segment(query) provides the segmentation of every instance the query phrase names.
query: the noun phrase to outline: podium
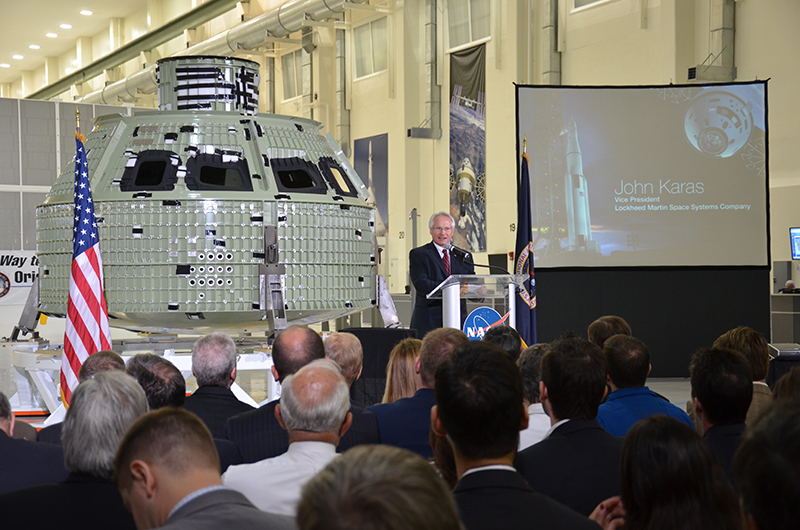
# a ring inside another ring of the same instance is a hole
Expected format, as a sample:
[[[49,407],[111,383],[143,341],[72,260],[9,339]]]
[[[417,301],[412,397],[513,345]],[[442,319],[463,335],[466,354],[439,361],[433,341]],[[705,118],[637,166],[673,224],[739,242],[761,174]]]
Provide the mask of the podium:
[[[516,312],[514,300],[518,287],[526,280],[528,276],[507,274],[508,275],[451,275],[425,296],[429,299],[442,299],[443,327],[461,329],[461,312],[460,301],[464,295],[469,295],[486,300],[506,299],[509,310],[508,324],[516,330]]]

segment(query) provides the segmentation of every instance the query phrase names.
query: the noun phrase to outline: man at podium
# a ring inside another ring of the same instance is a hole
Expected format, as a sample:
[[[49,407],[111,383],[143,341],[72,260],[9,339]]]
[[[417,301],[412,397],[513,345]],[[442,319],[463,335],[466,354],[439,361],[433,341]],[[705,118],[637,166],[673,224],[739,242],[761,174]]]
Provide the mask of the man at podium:
[[[454,220],[450,214],[442,211],[432,215],[429,221],[429,229],[433,242],[411,250],[409,256],[410,277],[416,291],[415,303],[410,327],[417,330],[417,335],[421,340],[428,331],[441,327],[443,323],[442,308],[442,298],[427,300],[426,295],[451,275],[475,274],[473,264],[456,257],[447,249],[453,236]],[[462,320],[466,312],[466,302],[462,300]]]

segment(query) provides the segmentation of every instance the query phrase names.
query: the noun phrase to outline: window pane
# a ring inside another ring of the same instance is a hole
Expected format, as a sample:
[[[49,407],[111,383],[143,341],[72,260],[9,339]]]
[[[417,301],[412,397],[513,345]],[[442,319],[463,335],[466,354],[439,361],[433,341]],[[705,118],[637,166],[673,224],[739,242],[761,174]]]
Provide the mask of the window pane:
[[[372,30],[373,60],[374,72],[379,72],[387,69],[387,18],[385,17],[375,21],[371,24]]]
[[[370,42],[370,24],[366,24],[353,29],[353,35],[356,64],[356,78],[362,77],[373,73],[372,64],[372,52]]]
[[[163,179],[167,166],[167,161],[149,161],[140,163],[134,183],[135,186],[150,187],[159,186]]]
[[[470,42],[469,19],[469,0],[449,0],[448,4],[449,34],[450,47],[453,48]]]
[[[352,188],[349,180],[342,172],[339,168],[335,167],[330,167],[331,172],[333,175],[338,185],[343,191],[346,194],[352,194],[355,192]]]
[[[303,49],[294,52],[295,70],[296,87],[296,91],[295,95],[299,95],[304,94],[310,92],[310,88],[304,86],[303,79]]]
[[[575,8],[584,7],[593,4],[598,3],[605,0],[574,0],[574,4]]]
[[[297,189],[310,188],[315,186],[315,183],[311,176],[303,169],[294,169],[290,170],[286,170],[278,171],[278,177],[285,188],[292,189]]]
[[[490,29],[491,17],[490,0],[470,0],[471,8],[472,34],[471,41],[482,39],[490,36],[491,32]]]
[[[283,70],[282,75],[283,79],[284,99],[289,99],[296,96],[296,91],[294,67],[293,54],[287,54],[282,57],[282,64]]]

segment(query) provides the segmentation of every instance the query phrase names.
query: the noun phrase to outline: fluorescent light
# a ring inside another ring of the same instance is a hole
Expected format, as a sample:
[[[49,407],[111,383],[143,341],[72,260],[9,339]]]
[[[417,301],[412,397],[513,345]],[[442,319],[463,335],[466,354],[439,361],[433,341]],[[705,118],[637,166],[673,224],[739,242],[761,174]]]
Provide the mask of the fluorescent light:
[[[29,45],[30,50],[31,49],[36,50],[40,49],[40,46],[36,44],[33,44]]]
[[[0,63],[0,68],[9,68],[10,66],[10,64],[6,63]]]
[[[86,16],[90,16],[94,13],[92,11],[88,10],[82,10],[81,9],[80,14]]]
[[[16,60],[22,60],[24,57],[22,55],[17,54],[12,56],[12,58]]]
[[[72,26],[69,24],[68,24],[64,23],[66,24],[61,24],[60,27],[62,29],[72,29]]]
[[[51,38],[56,38],[59,36],[55,33],[53,33],[51,32],[46,34],[46,37]]]

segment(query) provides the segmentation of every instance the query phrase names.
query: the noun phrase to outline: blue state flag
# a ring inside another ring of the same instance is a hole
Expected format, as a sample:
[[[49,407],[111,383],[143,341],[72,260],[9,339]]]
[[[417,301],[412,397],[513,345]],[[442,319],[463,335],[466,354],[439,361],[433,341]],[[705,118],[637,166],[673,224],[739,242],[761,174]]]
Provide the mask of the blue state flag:
[[[518,220],[517,225],[517,236],[515,250],[515,274],[527,276],[516,297],[516,328],[523,340],[528,345],[537,344],[536,305],[535,281],[534,273],[531,213],[530,194],[529,161],[527,155],[523,153],[520,175],[517,192]]]

